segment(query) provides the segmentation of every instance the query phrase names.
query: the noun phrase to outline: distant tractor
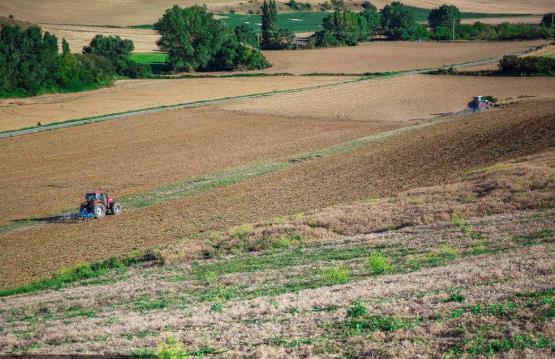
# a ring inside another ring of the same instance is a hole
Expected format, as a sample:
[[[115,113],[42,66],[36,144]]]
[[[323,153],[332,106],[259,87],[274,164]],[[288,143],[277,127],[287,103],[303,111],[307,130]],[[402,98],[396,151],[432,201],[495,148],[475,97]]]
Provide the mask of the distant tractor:
[[[495,104],[494,102],[490,100],[491,97],[476,96],[473,99],[468,105],[468,107],[471,111],[476,112],[480,112],[488,110],[494,108]]]
[[[101,218],[108,214],[118,215],[118,214],[122,213],[122,208],[121,204],[117,202],[114,198],[109,197],[106,192],[98,191],[90,192],[85,195],[85,202],[81,203],[79,217],[82,218]]]

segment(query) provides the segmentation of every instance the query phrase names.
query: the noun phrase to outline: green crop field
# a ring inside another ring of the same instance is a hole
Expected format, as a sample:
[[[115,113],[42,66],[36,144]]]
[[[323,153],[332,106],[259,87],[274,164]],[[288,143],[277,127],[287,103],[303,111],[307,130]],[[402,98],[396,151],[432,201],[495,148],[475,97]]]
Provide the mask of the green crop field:
[[[320,30],[323,18],[329,14],[329,12],[321,11],[297,11],[293,12],[283,12],[278,14],[278,23],[280,27],[288,29],[295,32],[307,32]],[[260,32],[261,23],[260,14],[221,13],[217,15],[224,21],[233,27],[244,24],[249,26],[256,32]],[[462,19],[473,19],[488,18],[507,17],[524,16],[528,14],[514,15],[516,14],[501,14],[464,12],[460,14]],[[422,8],[406,6],[413,14],[417,21],[422,22],[427,21],[430,10]],[[152,29],[153,25],[137,25],[132,28],[148,29]]]
[[[129,57],[135,62],[141,64],[151,64],[149,65],[158,64],[162,64],[166,63],[168,57],[166,53],[134,53]]]

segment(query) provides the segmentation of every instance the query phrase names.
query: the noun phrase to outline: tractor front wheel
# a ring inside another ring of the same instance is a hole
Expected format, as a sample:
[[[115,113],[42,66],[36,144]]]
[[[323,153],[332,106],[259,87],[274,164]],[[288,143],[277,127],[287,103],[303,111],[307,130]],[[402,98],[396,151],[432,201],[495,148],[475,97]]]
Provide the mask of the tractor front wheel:
[[[100,204],[96,204],[93,210],[93,212],[96,218],[101,218],[105,216],[106,214],[106,207],[102,204],[98,203]]]
[[[122,206],[118,203],[116,202],[112,204],[111,212],[113,215],[117,215],[122,213]]]

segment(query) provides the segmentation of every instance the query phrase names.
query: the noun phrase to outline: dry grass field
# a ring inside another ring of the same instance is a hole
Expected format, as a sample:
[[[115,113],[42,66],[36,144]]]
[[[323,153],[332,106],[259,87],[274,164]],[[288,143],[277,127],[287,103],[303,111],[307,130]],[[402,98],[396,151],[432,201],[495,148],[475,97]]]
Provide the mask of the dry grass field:
[[[127,80],[117,81],[113,87],[79,93],[55,94],[29,98],[0,100],[0,131],[11,130],[32,126],[36,126],[39,121],[44,125],[49,123],[133,110],[228,97],[316,86],[345,81],[345,78],[333,77],[289,77],[255,78],[231,78],[213,79],[209,78],[199,79],[139,80]]]
[[[158,36],[153,30],[125,28],[115,28],[92,26],[71,25],[41,24],[41,28],[57,36],[60,42],[64,38],[69,42],[72,53],[81,53],[83,47],[89,44],[92,38],[97,35],[112,36],[119,36],[125,39],[129,39],[133,41],[136,52],[153,52],[158,51],[158,47],[156,43]]]
[[[467,173],[460,181],[452,184],[418,188],[376,200],[335,207],[251,226],[232,229],[224,234],[213,233],[196,239],[204,245],[211,258],[161,265],[140,265],[125,271],[113,271],[101,277],[81,281],[62,289],[0,299],[1,353],[61,354],[66,353],[155,355],[161,344],[168,341],[174,350],[197,356],[309,357],[370,356],[411,358],[417,356],[433,357],[490,355],[516,357],[549,358],[553,350],[553,263],[555,232],[553,211],[555,183],[553,179],[555,152],[550,150]],[[462,129],[459,122],[444,125]]]
[[[53,1],[33,0],[3,0],[0,4],[0,16],[14,15],[18,19],[39,23],[90,25],[104,25],[123,26],[153,23],[160,17],[164,10],[174,5],[176,1],[166,0],[100,0],[96,1],[78,0],[57,0]],[[552,0],[499,0],[487,2],[476,0],[454,0],[449,2],[458,6],[462,11],[492,13],[541,14],[554,10]],[[206,4],[210,9],[217,10],[241,9],[246,4],[237,0],[190,0],[185,5],[200,4]],[[443,0],[405,0],[404,4],[424,8],[433,8],[443,4]],[[391,1],[383,0],[373,2],[381,8]],[[323,3],[319,0],[308,0],[313,4]]]
[[[286,168],[228,186],[144,208],[101,221],[53,224],[42,227],[2,234],[0,270],[3,274],[1,286],[7,287],[27,282],[64,267],[79,263],[99,260],[109,256],[126,254],[133,250],[190,238],[187,247],[194,258],[197,245],[194,239],[196,234],[227,227],[359,200],[390,195],[418,187],[436,185],[457,180],[469,170],[520,156],[537,153],[555,147],[555,128],[553,99],[544,99],[512,105],[500,110],[452,120],[429,127],[398,134],[389,139],[374,141],[343,153],[322,158],[320,153],[309,156],[297,156]],[[37,247],[51,255],[36,256]]]
[[[273,66],[264,72],[276,73],[285,72],[298,74],[303,73],[355,73],[378,72],[412,70],[437,67],[442,65],[457,64],[488,58],[501,56],[505,54],[529,50],[547,42],[540,41],[452,43],[426,42],[382,42],[362,43],[355,47],[347,47],[294,51],[269,51],[263,52]]]

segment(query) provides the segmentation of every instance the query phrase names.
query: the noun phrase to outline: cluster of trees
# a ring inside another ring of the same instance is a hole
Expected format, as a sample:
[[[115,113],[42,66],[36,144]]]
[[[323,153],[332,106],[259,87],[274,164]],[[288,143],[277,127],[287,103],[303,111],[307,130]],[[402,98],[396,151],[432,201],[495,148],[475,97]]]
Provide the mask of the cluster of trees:
[[[108,36],[96,35],[91,41],[89,45],[83,48],[83,54],[86,54],[100,56],[110,60],[117,74],[132,78],[139,78],[151,76],[150,67],[136,63],[129,58],[134,48],[134,44],[132,40],[122,39],[118,36]]]
[[[270,0],[268,1],[264,0],[261,10],[261,18],[262,48],[265,49],[285,49],[293,47],[294,36],[295,36],[293,32],[287,29],[280,28],[278,25],[277,14],[277,6],[275,0]]]
[[[390,4],[385,6],[380,13],[374,5],[369,2],[363,3],[363,11],[356,13],[339,6],[335,11],[323,19],[322,29],[314,34],[314,45],[317,47],[330,47],[347,45],[353,46],[362,41],[366,41],[377,33],[385,34],[389,40],[410,40],[427,39],[429,35],[425,27],[417,23],[412,13],[408,8],[398,1],[395,1]]]
[[[76,91],[100,87],[111,83],[116,70],[108,59],[100,56],[84,54],[71,54],[68,43],[64,40],[62,55],[58,50],[58,39],[53,35],[47,32],[43,33],[39,26],[31,26],[24,30],[17,26],[4,26],[0,32],[0,86],[0,97],[30,96],[53,91]]]
[[[161,50],[168,54],[168,63],[170,68],[175,71],[210,71],[244,69],[259,69],[269,67],[268,63],[260,51],[256,35],[246,26],[239,26],[234,29],[229,28],[224,22],[217,20],[203,7],[197,5],[183,9],[177,5],[169,9],[165,13],[154,25],[154,29],[159,33],[160,37],[157,43]]]
[[[547,57],[520,57],[512,55],[508,56],[504,56],[499,65],[500,72],[507,75],[517,75],[521,76],[540,75],[555,76],[555,59]]]
[[[431,30],[431,38],[437,40],[453,40],[457,39],[468,40],[516,40],[547,39],[553,37],[555,33],[551,25],[552,17],[550,14],[546,14],[539,25],[529,24],[516,24],[504,23],[497,25],[490,25],[478,22],[472,25],[460,23],[461,15],[459,9],[455,6],[443,5],[438,8],[431,11],[428,18],[428,23]]]

